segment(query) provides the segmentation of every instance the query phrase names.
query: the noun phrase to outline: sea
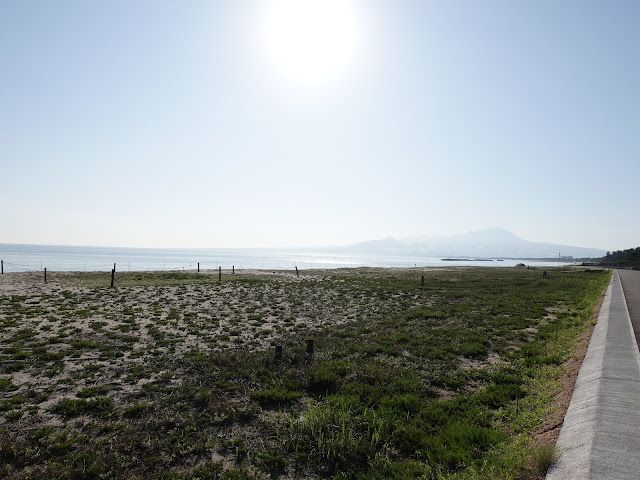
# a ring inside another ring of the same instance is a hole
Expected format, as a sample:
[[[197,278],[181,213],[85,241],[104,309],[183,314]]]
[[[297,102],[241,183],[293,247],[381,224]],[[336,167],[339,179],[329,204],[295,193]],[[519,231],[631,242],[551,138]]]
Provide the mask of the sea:
[[[467,266],[500,267],[510,267],[520,263],[532,266],[563,266],[569,262],[513,259],[447,258],[418,256],[384,255],[334,253],[311,249],[257,249],[253,248],[233,249],[149,248],[61,246],[13,244],[0,244],[0,258],[4,273],[17,272],[40,271],[46,269],[50,271],[111,271],[115,264],[116,271],[187,271],[224,269],[228,270],[259,269],[264,270],[329,269],[364,267],[403,268]]]

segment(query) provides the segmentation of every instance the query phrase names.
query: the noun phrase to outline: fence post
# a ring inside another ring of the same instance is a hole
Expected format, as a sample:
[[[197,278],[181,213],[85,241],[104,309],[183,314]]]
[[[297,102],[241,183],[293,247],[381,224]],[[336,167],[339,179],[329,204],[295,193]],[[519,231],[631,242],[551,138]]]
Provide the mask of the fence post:
[[[422,275],[421,280],[421,287],[424,287],[424,275]]]
[[[197,266],[197,270],[199,274],[200,271],[200,264],[198,261]]]
[[[219,281],[221,281],[221,277],[222,275],[221,270],[221,266],[219,266]]]
[[[299,273],[298,268],[296,265],[295,268],[297,277],[299,277]]]
[[[113,288],[114,286],[115,268],[113,268],[111,272],[111,280],[110,287]]]
[[[235,267],[236,266],[232,265],[232,274],[235,274]]]
[[[45,266],[44,271],[44,281],[46,284],[47,278],[47,269]]]
[[[1,274],[5,273],[4,272],[4,263],[2,259],[0,262]]]

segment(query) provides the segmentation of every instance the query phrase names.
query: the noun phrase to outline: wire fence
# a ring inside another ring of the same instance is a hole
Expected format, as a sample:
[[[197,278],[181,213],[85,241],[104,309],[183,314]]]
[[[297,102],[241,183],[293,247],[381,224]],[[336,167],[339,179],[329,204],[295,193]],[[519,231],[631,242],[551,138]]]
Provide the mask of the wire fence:
[[[328,261],[282,261],[254,260],[235,262],[191,262],[187,263],[165,262],[126,262],[102,263],[92,263],[88,262],[76,263],[50,261],[32,262],[28,263],[2,260],[2,273],[32,272],[53,271],[82,272],[110,271],[115,267],[116,271],[140,272],[147,271],[218,271],[218,269],[239,271],[246,270],[297,270],[352,268],[363,267],[386,267],[407,268],[427,265],[407,262],[378,262],[374,264],[370,263],[353,261],[332,262]]]

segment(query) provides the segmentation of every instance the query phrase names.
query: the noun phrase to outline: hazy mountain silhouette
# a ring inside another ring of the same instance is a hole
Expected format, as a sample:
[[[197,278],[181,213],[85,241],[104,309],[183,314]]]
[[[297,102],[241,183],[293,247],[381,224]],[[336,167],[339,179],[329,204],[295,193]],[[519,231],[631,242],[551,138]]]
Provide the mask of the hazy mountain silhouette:
[[[453,257],[474,257],[537,258],[556,258],[560,255],[579,258],[603,256],[607,251],[599,249],[528,241],[500,227],[493,227],[454,236],[409,237],[401,239],[390,237],[380,240],[367,241],[347,246],[342,249],[349,253],[401,255],[407,255]]]

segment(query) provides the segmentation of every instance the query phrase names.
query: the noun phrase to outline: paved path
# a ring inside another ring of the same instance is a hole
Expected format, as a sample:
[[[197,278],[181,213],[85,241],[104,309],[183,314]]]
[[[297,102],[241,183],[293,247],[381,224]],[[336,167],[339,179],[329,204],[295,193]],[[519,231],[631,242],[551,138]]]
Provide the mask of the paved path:
[[[640,354],[633,330],[625,295],[629,291],[629,301],[633,303],[633,311],[640,313],[640,279],[635,272],[615,271],[600,312],[584,361],[577,378],[574,392],[558,439],[557,446],[561,454],[559,461],[550,468],[546,480],[594,479],[611,480],[635,480],[640,478]],[[620,279],[621,275],[625,286],[624,292]]]

